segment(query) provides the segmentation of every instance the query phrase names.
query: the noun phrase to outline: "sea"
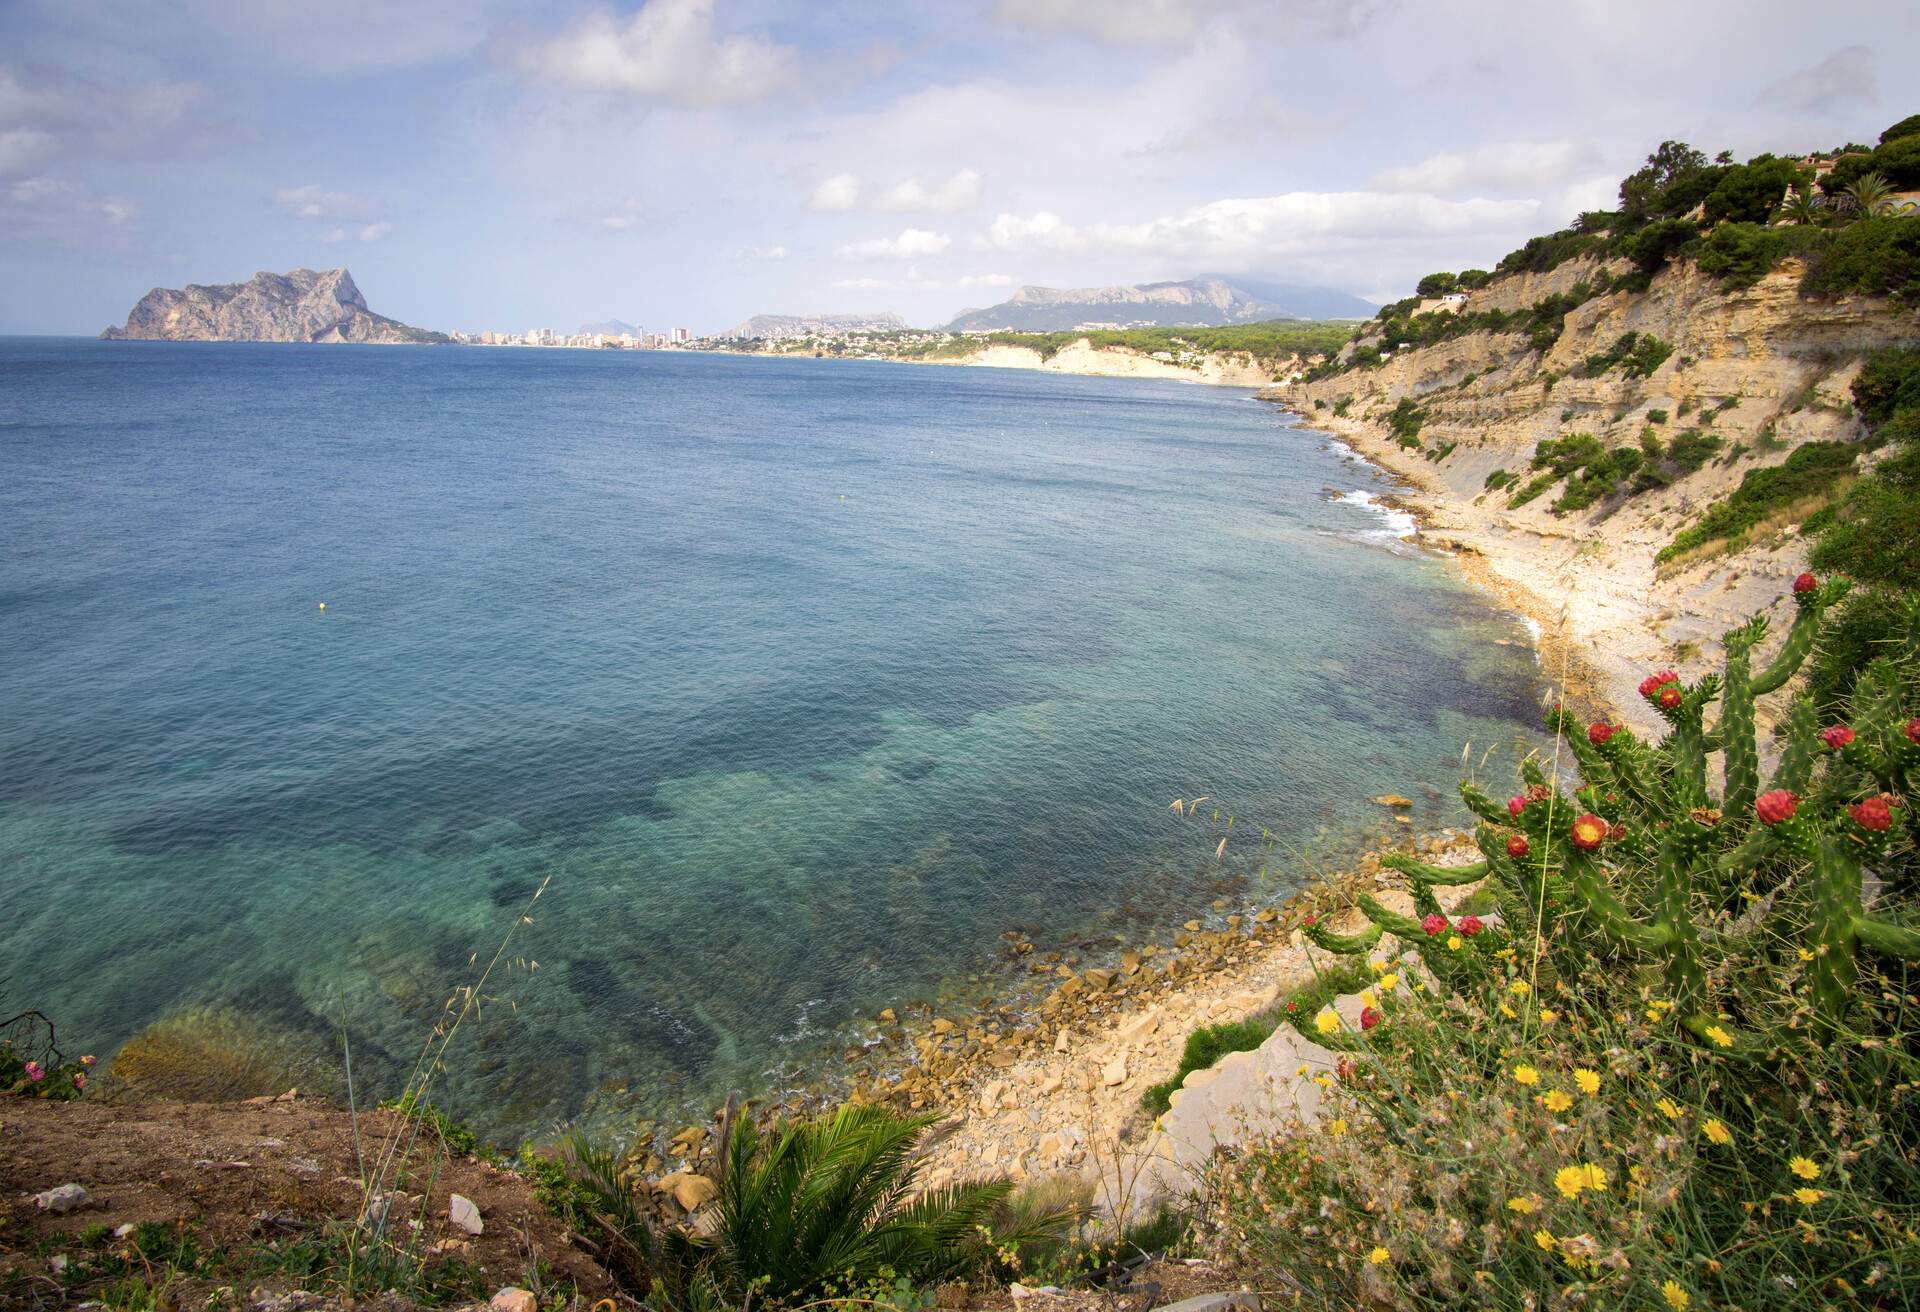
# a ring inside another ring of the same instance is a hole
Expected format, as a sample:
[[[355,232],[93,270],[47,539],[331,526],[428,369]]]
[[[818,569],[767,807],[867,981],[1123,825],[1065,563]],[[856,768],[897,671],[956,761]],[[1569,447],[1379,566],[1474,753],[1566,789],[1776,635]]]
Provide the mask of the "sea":
[[[56,1020],[62,1049],[110,1054],[144,1031],[209,1064],[277,1061],[323,1084],[352,1069],[358,1099],[392,1093],[431,1049],[444,1105],[505,1141],[829,1083],[878,1010],[993,991],[1009,972],[1008,932],[1094,958],[1183,922],[1276,901],[1399,825],[1372,796],[1405,794],[1415,829],[1461,820],[1453,781],[1531,746],[1541,684],[1522,621],[1464,585],[1388,499],[1388,479],[1328,436],[1243,389],[1022,371],[673,352],[160,343],[0,338],[0,1015],[31,1007]]]

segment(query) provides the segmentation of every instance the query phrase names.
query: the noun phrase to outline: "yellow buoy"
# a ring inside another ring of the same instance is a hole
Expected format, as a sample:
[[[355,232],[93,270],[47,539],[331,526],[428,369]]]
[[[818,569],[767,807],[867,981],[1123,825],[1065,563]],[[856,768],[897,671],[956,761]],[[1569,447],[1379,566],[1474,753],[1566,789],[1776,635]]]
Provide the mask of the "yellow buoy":
[[[326,609],[326,604],[324,601],[319,603],[319,609],[323,611]]]

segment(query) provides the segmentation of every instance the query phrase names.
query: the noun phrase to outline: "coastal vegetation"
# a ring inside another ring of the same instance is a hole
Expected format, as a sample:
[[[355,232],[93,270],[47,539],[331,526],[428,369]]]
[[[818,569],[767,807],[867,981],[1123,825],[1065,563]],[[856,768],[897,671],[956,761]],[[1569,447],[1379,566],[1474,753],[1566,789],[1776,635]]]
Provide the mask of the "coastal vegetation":
[[[1304,1035],[1348,1054],[1318,1116],[1219,1165],[1211,1214],[1221,1237],[1268,1279],[1299,1281],[1307,1306],[1574,1305],[1790,1307],[1808,1301],[1896,1306],[1911,1300],[1920,1259],[1920,1127],[1911,968],[1920,955],[1912,818],[1920,796],[1920,604],[1902,606],[1903,638],[1859,669],[1840,720],[1822,729],[1811,697],[1790,697],[1784,750],[1763,791],[1754,700],[1784,690],[1814,649],[1847,582],[1795,581],[1796,617],[1781,653],[1756,669],[1762,618],[1727,633],[1725,672],[1688,683],[1668,669],[1648,675],[1641,693],[1668,726],[1657,744],[1605,720],[1587,726],[1554,709],[1555,752],[1524,763],[1518,793],[1502,804],[1469,780],[1461,796],[1478,818],[1479,864],[1453,869],[1388,857],[1410,882],[1412,915],[1361,895],[1362,932],[1306,931],[1334,962],[1363,964],[1371,978],[1356,1025],[1328,1006],[1295,1005],[1288,1013]],[[1485,879],[1498,914],[1448,913],[1440,892]],[[1578,787],[1562,784],[1559,763],[1578,767]]]

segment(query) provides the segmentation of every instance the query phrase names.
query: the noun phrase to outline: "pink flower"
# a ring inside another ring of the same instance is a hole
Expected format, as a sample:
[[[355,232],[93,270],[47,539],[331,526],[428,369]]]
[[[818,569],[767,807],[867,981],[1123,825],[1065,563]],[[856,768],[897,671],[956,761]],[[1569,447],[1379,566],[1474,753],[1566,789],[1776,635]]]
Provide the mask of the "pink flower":
[[[87,1082],[87,1078],[84,1072],[76,1072],[73,1076],[73,1084],[76,1089],[81,1090],[85,1089]]]
[[[45,1077],[45,1070],[38,1061],[28,1060],[24,1065],[25,1073],[30,1082],[39,1082]]]
[[[1524,810],[1527,804],[1527,798],[1522,795],[1515,795],[1508,800],[1507,808],[1511,817],[1518,818]]]
[[[1810,572],[1803,572],[1794,579],[1792,587],[1795,595],[1802,595],[1814,591],[1818,585],[1816,577]]]
[[[1360,1026],[1363,1031],[1370,1030],[1378,1025],[1382,1019],[1381,1011],[1373,1007],[1364,1007],[1360,1015]]]
[[[1671,669],[1663,669],[1649,676],[1639,684],[1639,692],[1642,697],[1651,697],[1665,685],[1678,682],[1679,675]]]
[[[1905,733],[1909,740],[1920,745],[1920,716],[1908,722],[1905,728]]]
[[[93,1055],[84,1055],[79,1058],[80,1063],[85,1067],[92,1068],[97,1062],[97,1057]]]
[[[1763,824],[1771,826],[1790,819],[1795,815],[1799,799],[1796,793],[1786,790],[1774,790],[1761,795],[1755,802],[1756,815]]]
[[[1863,828],[1877,832],[1884,832],[1891,827],[1892,817],[1887,796],[1881,795],[1853,804],[1849,809],[1849,813],[1855,822]]]
[[[1528,838],[1522,834],[1513,834],[1506,841],[1506,851],[1510,858],[1523,859],[1529,854],[1530,846]]]
[[[1856,739],[1856,732],[1845,724],[1837,724],[1822,731],[1820,737],[1829,749],[1839,751]]]
[[[1481,932],[1484,927],[1483,923],[1476,915],[1468,914],[1459,922],[1459,929],[1464,935],[1471,937]]]
[[[1317,924],[1317,915],[1308,912],[1303,918],[1303,925],[1310,927]]]
[[[1661,708],[1669,710],[1677,708],[1683,700],[1683,695],[1678,685],[1668,685],[1661,688],[1658,693],[1657,702]]]
[[[1618,730],[1618,726],[1603,721],[1592,724],[1589,728],[1588,735],[1591,743],[1596,747],[1604,745]]]
[[[1445,918],[1437,913],[1429,913],[1421,922],[1422,928],[1428,936],[1435,936],[1444,930],[1448,926]]]

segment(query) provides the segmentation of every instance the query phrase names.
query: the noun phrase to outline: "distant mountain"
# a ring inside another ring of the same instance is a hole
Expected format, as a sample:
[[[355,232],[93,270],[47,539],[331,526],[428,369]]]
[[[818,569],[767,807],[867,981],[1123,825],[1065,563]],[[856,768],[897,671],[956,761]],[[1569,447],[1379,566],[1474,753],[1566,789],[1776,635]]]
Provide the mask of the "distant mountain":
[[[602,322],[582,324],[578,331],[580,335],[595,335],[616,337],[625,336],[641,336],[642,328],[613,318]]]
[[[100,337],[110,340],[227,341],[402,343],[445,343],[446,335],[415,328],[371,312],[346,268],[321,271],[300,268],[283,275],[261,271],[244,284],[190,285],[183,289],[152,288],[133,309],[124,328],[107,328]]]
[[[731,338],[772,339],[818,333],[861,331],[899,331],[907,326],[898,315],[888,312],[865,314],[823,314],[794,316],[778,315],[757,315],[732,328],[724,335]]]
[[[1374,304],[1332,289],[1291,287],[1237,277],[1209,275],[1192,279],[1127,286],[1069,289],[1025,286],[1000,305],[964,312],[946,326],[949,331],[1062,331],[1095,326],[1218,326],[1278,319],[1367,318],[1375,312]]]

